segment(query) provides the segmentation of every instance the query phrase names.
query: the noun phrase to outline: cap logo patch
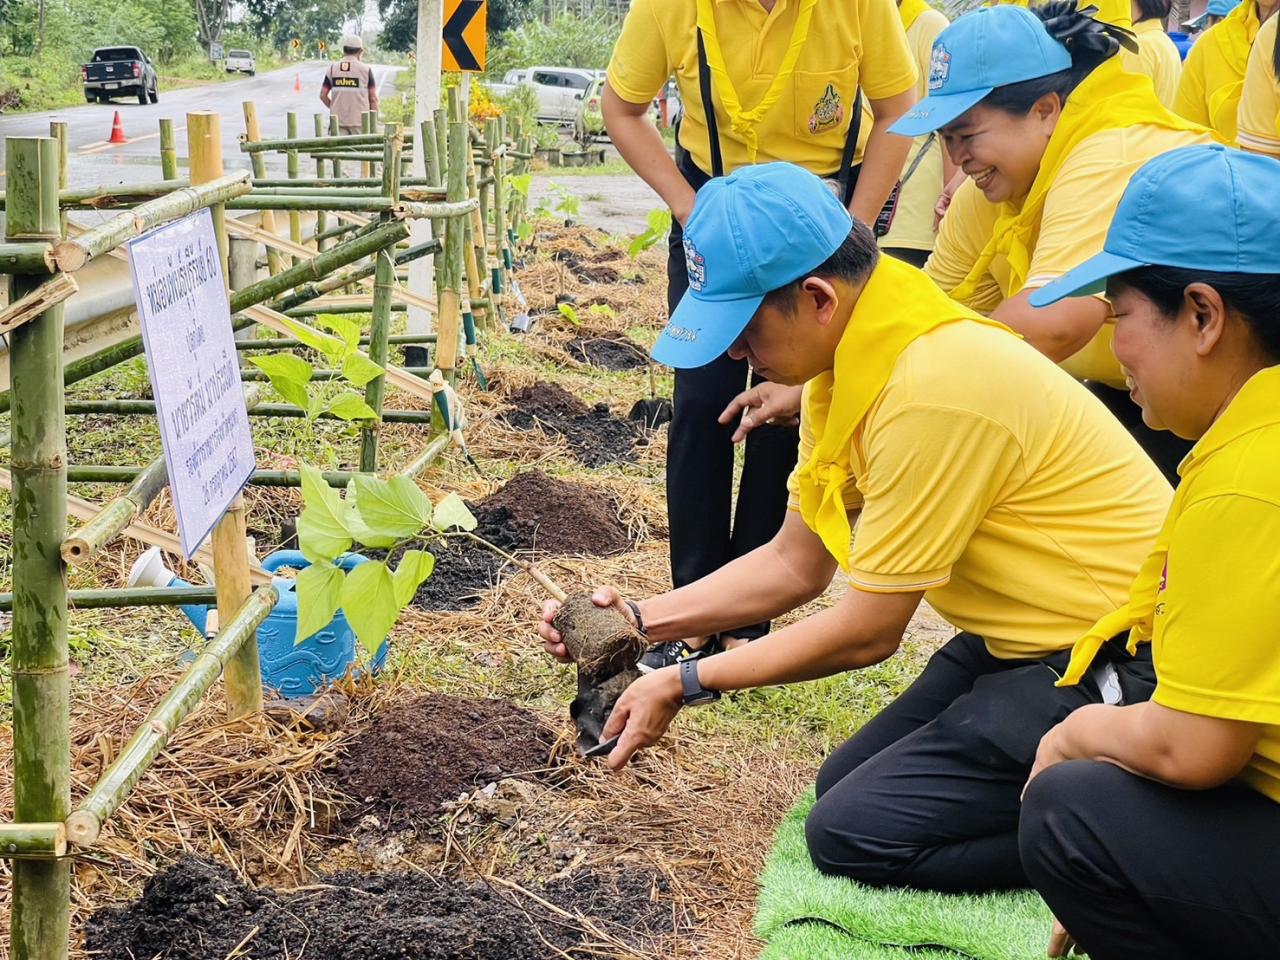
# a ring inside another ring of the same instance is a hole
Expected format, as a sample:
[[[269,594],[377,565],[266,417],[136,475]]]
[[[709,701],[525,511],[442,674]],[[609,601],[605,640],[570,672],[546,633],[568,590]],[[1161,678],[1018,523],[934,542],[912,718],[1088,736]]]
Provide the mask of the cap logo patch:
[[[934,44],[931,57],[928,87],[930,92],[936,91],[944,86],[949,75],[951,56],[943,44]]]
[[[808,129],[811,134],[816,134],[839,125],[844,118],[844,111],[841,98],[832,83],[828,83],[825,90],[815,104],[813,112],[808,121]]]
[[[692,343],[697,341],[698,335],[697,331],[681,326],[670,325],[666,328],[665,335],[674,340]]]
[[[683,244],[686,260],[689,288],[696,292],[700,292],[704,289],[706,282],[705,258],[698,251],[689,237],[685,235],[683,239]]]

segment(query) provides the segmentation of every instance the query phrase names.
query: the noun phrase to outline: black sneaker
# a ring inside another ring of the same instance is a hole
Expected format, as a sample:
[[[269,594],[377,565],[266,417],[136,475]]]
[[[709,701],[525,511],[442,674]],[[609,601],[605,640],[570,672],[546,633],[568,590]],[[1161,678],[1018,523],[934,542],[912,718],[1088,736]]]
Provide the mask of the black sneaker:
[[[687,660],[694,660],[706,657],[718,652],[716,638],[712,638],[701,649],[694,649],[682,640],[664,642],[650,646],[635,666],[641,673],[648,674],[668,666],[676,665]]]

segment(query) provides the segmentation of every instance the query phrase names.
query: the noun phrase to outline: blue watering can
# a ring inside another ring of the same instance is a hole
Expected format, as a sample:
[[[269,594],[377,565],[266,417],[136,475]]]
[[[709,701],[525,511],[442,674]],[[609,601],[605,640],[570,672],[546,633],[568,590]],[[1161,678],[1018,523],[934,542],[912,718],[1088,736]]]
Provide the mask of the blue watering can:
[[[295,645],[298,601],[294,579],[272,578],[281,597],[272,612],[257,630],[263,684],[290,698],[309,695],[328,682],[340,678],[357,659],[358,644],[353,631],[342,610],[338,611],[328,625],[302,642]],[[166,567],[158,547],[144,553],[134,565],[129,578],[129,586],[189,586]],[[300,551],[286,550],[270,554],[261,562],[264,569],[271,573],[282,567],[302,569],[310,565]],[[200,604],[182,605],[182,611],[201,635],[205,635],[208,606]],[[368,560],[362,555],[347,553],[338,558],[334,564],[348,571]],[[371,670],[376,674],[384,665],[388,652],[388,642],[384,639],[373,659]]]

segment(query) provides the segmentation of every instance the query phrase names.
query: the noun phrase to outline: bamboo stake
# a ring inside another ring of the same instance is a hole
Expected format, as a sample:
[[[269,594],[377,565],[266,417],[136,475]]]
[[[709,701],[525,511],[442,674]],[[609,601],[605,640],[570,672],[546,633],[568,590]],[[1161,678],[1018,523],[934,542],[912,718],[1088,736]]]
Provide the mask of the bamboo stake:
[[[178,166],[173,123],[171,118],[160,118],[159,125],[160,157],[161,161],[162,175],[165,180],[175,180],[178,176]]]
[[[68,130],[67,123],[62,121],[50,121],[50,135],[58,142],[59,186],[60,193],[67,188],[69,164],[68,159]],[[68,221],[66,211],[61,210],[59,220],[59,233],[61,238],[66,238]]]
[[[75,272],[97,257],[113,249],[125,241],[138,237],[157,224],[184,216],[205,207],[210,207],[213,212],[216,227],[221,215],[220,205],[225,200],[247,193],[251,187],[248,171],[224,176],[197,185],[193,175],[193,186],[175,191],[159,199],[141,204],[129,212],[122,213],[74,238],[58,243],[52,254],[58,269],[68,272]],[[188,119],[199,117],[203,115],[191,114]]]
[[[78,285],[72,276],[59,273],[15,302],[0,310],[0,334],[5,334],[21,325],[37,318],[46,310],[63,302],[78,291]]]
[[[57,304],[35,320],[15,329],[11,338],[11,457],[13,466],[12,527],[12,581],[17,592],[12,624],[11,662],[13,717],[14,817],[21,823],[46,823],[64,820],[70,807],[70,726],[66,577],[58,551],[66,525],[66,454],[62,388],[63,308]],[[14,960],[62,960],[67,956],[69,925],[69,867],[62,861],[24,860],[14,862],[10,933]],[[49,242],[59,239],[58,144],[53,138],[7,138],[5,151],[11,190],[5,238],[12,241]],[[14,275],[9,282],[10,301],[18,301],[41,282],[37,277]]]
[[[380,195],[382,182],[380,177],[372,178],[348,178],[336,179],[322,175],[315,178],[301,177],[297,180],[262,178],[254,177],[254,189],[315,192],[321,190],[336,189],[364,190],[373,195]],[[415,192],[432,194],[428,199],[444,199],[444,190],[439,185],[426,178],[410,177],[401,177],[400,181],[402,193]]]
[[[315,229],[315,240],[318,253],[325,250],[325,243],[321,236],[327,228],[327,213],[318,210]],[[314,132],[317,138],[322,137],[324,132],[324,119],[322,114],[314,112],[313,117]],[[318,158],[315,162],[316,170],[316,180],[324,179],[324,162]]]
[[[42,242],[8,242],[0,243],[0,271],[12,274],[53,273],[56,268],[54,260],[54,243]]]
[[[340,149],[354,147],[370,147],[381,146],[384,141],[383,135],[376,133],[366,133],[350,135],[340,135],[332,133],[328,136],[319,136],[312,138],[292,138],[269,140],[247,140],[240,143],[240,150],[245,153],[254,154],[269,152],[279,152],[296,151],[307,152],[314,149]],[[336,130],[336,123],[331,125],[330,130]]]
[[[302,244],[301,217],[297,209],[291,208],[289,212],[290,238],[295,244]],[[291,180],[296,180],[299,175],[299,156],[295,148],[286,152],[286,175]],[[296,139],[298,132],[298,120],[296,112],[290,111],[286,115],[286,131],[289,139]],[[293,262],[296,266],[298,261],[295,257]]]
[[[65,856],[67,849],[66,829],[62,822],[53,823],[30,823],[0,824],[0,858],[21,858],[25,857],[56,858]]]
[[[390,254],[384,249],[376,255],[374,292],[371,315],[369,357],[380,367],[385,368],[388,361],[392,291],[395,285],[395,264]],[[398,192],[401,148],[403,142],[399,125],[389,124],[386,129],[383,163],[383,193],[389,199],[394,199]],[[369,425],[361,429],[360,469],[370,473],[376,473],[378,460],[377,449],[378,432],[375,425]],[[367,384],[365,402],[381,416],[386,389],[385,375],[379,375]]]
[[[442,371],[446,381],[452,383],[455,377],[459,332],[461,324],[461,292],[465,237],[465,221],[453,220],[447,226],[445,244],[446,284],[440,296],[439,326],[434,365]],[[451,202],[459,203],[466,197],[466,125],[462,120],[449,122],[448,151],[448,195]]]
[[[463,218],[478,209],[478,201],[465,195],[466,188],[464,183],[462,199],[456,201],[421,203],[422,202],[400,201],[394,204],[392,212],[395,216],[403,218]]]
[[[130,466],[85,464],[69,466],[67,472],[69,481],[76,483],[120,483],[133,482],[145,469],[141,467]],[[300,485],[301,472],[296,470],[255,470],[249,480],[250,485],[280,487],[295,487]],[[332,486],[344,487],[353,477],[359,475],[359,471],[326,471],[321,473]],[[91,506],[90,517],[98,509]],[[177,549],[171,552],[182,553]]]
[[[271,303],[273,309],[284,311],[315,299],[373,274],[376,269],[376,262],[352,266],[333,272],[323,279],[299,286],[291,293]],[[394,259],[396,266],[404,265],[425,255],[433,253],[442,248],[438,240],[431,240],[426,243],[410,248],[397,254]]]
[[[251,342],[237,343],[237,350],[274,350],[293,349],[305,346],[300,340],[289,338],[261,338]],[[411,345],[430,343],[434,343],[436,339],[435,334],[402,334],[388,337],[390,344]],[[359,340],[360,345],[367,345],[369,338],[365,336]],[[320,376],[324,371],[316,371],[315,376]]]
[[[249,144],[260,140],[260,128],[255,101],[244,101],[242,105],[245,128],[246,142],[241,144],[242,151]],[[279,252],[267,246],[268,273],[272,275],[279,274],[284,268],[284,261]],[[266,172],[265,159],[261,153],[251,153],[251,167],[255,178],[265,177]],[[273,235],[277,232],[274,213],[269,210],[262,210],[260,221],[263,229]]]
[[[371,314],[373,310],[373,301],[366,301],[341,304],[331,304],[319,303],[309,304],[283,311],[285,315],[294,318],[313,316],[320,314]],[[387,309],[394,312],[405,312],[408,308],[405,303],[392,302]],[[387,296],[394,296],[394,290],[390,290]],[[385,251],[378,255],[385,256]]]
[[[212,544],[218,600],[218,612],[223,622],[230,624],[235,614],[248,601],[252,587],[247,554],[245,548],[246,532],[244,498],[238,494],[222,518],[213,529]],[[225,666],[225,685],[228,714],[232,719],[261,711],[263,700],[260,659],[255,645],[233,649]],[[193,185],[216,182],[224,175],[221,147],[220,119],[217,114],[202,112],[188,114],[188,130],[191,177]],[[226,268],[228,243],[224,210],[216,204],[212,210],[222,263]]]
[[[148,715],[120,754],[66,821],[68,840],[78,847],[87,847],[96,842],[103,824],[121,805],[179,726],[217,679],[220,672],[225,672],[228,685],[232,682],[233,666],[246,649],[257,662],[259,655],[256,642],[250,642],[257,628],[268,616],[278,600],[278,590],[273,586],[264,586],[253,592],[225,620],[225,625],[196,658],[178,682]],[[239,554],[244,555],[243,539],[239,545]],[[223,594],[220,576],[218,594]]]
[[[329,121],[328,131],[330,139],[337,137],[339,132],[337,117],[331,114]],[[334,178],[339,179],[343,177],[342,167],[340,161],[335,159],[331,163],[332,174]]]
[[[400,471],[400,476],[412,478],[417,476],[438,458],[448,447],[452,440],[451,436],[448,432],[444,432],[431,441],[419,456]]]
[[[213,604],[216,600],[216,589],[211,586],[188,586],[184,587],[142,587],[106,590],[71,590],[68,595],[70,608],[78,609],[124,608],[138,606],[176,606],[192,604]],[[0,612],[12,609],[13,594],[0,593]],[[3,843],[0,841],[0,856],[3,856]]]
[[[486,141],[490,152],[494,159],[493,242],[493,260],[491,276],[490,290],[495,297],[503,292],[503,271],[506,266],[506,199],[504,179],[505,175],[505,154],[498,151],[502,144],[504,125],[502,118],[488,120],[486,127]]]
[[[427,180],[439,188],[445,187],[442,169],[444,155],[438,152],[434,120],[427,118],[422,121],[420,128],[424,166],[423,171]],[[436,287],[437,303],[439,303],[439,286],[443,269],[443,240],[445,232],[445,220],[436,216],[430,220],[431,236],[440,243],[440,247],[433,257],[432,274],[432,284]],[[430,329],[430,319],[428,315],[428,329]]]
[[[67,406],[67,416],[91,415],[96,416],[119,415],[123,416],[154,415],[155,409],[154,400],[110,399],[93,401],[70,401]],[[307,416],[307,411],[290,404],[262,403],[250,410],[250,417],[277,418],[301,418]],[[423,424],[431,422],[431,414],[425,411],[399,410],[385,410],[384,422],[392,423]],[[339,370],[315,371],[312,382],[340,379],[344,376]],[[254,382],[268,380],[267,376],[259,370],[248,369],[241,371],[241,379]],[[85,467],[72,466],[78,480],[83,480]],[[64,558],[69,545],[74,539],[83,535],[77,532],[63,546]],[[320,419],[342,419],[332,414],[320,413]],[[136,468],[113,467],[109,469],[131,471]],[[113,474],[106,479],[117,480],[121,477]],[[81,562],[77,553],[77,560],[67,562]],[[103,471],[107,468],[89,468]],[[120,511],[113,508],[113,513]]]

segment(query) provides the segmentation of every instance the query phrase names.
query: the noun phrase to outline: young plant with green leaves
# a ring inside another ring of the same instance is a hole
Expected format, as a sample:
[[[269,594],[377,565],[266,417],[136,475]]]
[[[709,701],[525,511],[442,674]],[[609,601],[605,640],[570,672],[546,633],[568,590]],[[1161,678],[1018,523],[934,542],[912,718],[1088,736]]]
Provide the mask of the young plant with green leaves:
[[[436,558],[426,550],[405,548],[394,571],[386,561],[370,560],[345,571],[334,562],[355,544],[392,553],[427,536],[474,530],[478,523],[459,496],[451,493],[434,506],[411,478],[399,476],[387,480],[361,475],[354,477],[343,494],[328,485],[320,471],[306,464],[301,465],[303,509],[297,524],[299,547],[310,564],[297,575],[298,614],[296,642],[302,642],[327,625],[339,609],[343,609],[362,649],[372,656],[434,568]]]
[[[361,327],[355,321],[336,315],[318,315],[316,321],[336,336],[329,336],[299,322],[287,319],[283,321],[298,340],[321,354],[332,369],[338,370],[342,378],[325,384],[313,381],[315,366],[291,352],[249,358],[249,362],[264,372],[280,397],[304,410],[307,422],[313,422],[324,412],[346,421],[378,420],[378,415],[357,391],[384,372],[382,368],[359,350]],[[344,382],[357,389],[345,388]]]
[[[672,215],[670,210],[664,207],[652,210],[647,214],[647,230],[633,238],[628,248],[628,254],[633,259],[639,256],[643,251],[648,249],[667,237],[670,231],[672,223]]]

